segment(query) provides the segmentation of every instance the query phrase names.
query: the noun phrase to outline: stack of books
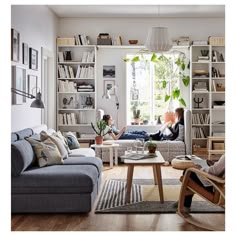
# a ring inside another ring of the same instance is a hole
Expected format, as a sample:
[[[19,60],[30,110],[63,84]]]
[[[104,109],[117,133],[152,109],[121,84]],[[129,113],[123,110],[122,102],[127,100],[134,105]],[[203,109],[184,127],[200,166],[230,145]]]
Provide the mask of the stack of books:
[[[208,63],[209,61],[209,56],[198,56],[198,62],[204,63]]]
[[[193,89],[195,90],[193,91],[200,92],[207,92],[208,91],[207,87],[207,83],[205,82],[197,82],[196,84],[195,82]]]
[[[192,43],[192,45],[208,45],[208,41],[204,40],[194,40]]]

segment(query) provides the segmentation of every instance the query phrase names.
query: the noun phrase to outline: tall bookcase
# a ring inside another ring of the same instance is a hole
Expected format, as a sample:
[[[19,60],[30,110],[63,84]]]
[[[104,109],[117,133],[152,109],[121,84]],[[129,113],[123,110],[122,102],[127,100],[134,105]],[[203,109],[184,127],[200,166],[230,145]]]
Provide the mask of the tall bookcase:
[[[192,130],[191,128],[192,153],[207,159],[207,141],[209,136],[222,137],[225,133],[225,46],[199,45],[192,45],[190,52],[191,64],[190,69],[191,79],[190,86],[191,90],[190,103],[192,114]]]
[[[91,126],[91,122],[95,122],[96,118],[96,46],[92,45],[87,45],[83,46],[79,45],[58,45],[57,48],[57,127],[59,131],[66,132],[70,131],[75,133],[80,141],[93,139],[93,133]]]

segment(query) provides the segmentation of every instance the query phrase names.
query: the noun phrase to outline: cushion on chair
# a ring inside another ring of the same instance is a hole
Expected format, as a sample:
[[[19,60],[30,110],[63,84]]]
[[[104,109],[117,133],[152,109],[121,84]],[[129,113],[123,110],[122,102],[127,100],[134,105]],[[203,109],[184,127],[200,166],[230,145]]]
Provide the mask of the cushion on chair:
[[[184,126],[180,124],[179,125],[179,132],[177,138],[176,137],[175,141],[184,141]]]

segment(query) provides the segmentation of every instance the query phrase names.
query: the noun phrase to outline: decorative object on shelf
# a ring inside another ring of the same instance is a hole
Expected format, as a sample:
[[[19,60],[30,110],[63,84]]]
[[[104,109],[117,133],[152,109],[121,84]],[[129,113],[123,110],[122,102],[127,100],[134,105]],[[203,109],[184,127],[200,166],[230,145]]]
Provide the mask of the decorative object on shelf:
[[[28,75],[28,93],[30,93],[35,96],[37,95],[37,87],[38,89],[37,83],[38,77],[34,75]],[[36,88],[35,91],[34,93],[34,88]]]
[[[22,63],[26,65],[28,65],[28,57],[29,59],[28,50],[28,44],[24,43],[22,43]]]
[[[138,40],[128,40],[129,44],[137,44],[138,42]]]
[[[151,153],[155,153],[157,149],[157,144],[153,142],[152,143],[152,138],[150,138],[149,141],[148,140],[145,145],[148,149],[150,154]]]
[[[16,66],[12,66],[12,88],[24,92],[22,93],[26,93],[26,69],[24,69],[20,67]],[[26,102],[26,97],[22,96],[18,96],[22,94],[14,93],[12,95],[12,104],[14,105],[18,105],[24,103],[22,102]]]
[[[197,105],[196,109],[197,108],[201,108],[200,105],[203,101],[203,96],[200,100],[200,98],[195,98],[193,99],[194,101]]]
[[[112,45],[112,40],[109,34],[110,33],[100,33],[98,37],[97,38],[97,45]]]
[[[103,137],[111,130],[107,129],[107,125],[105,121],[104,120],[100,120],[96,122],[96,127],[91,121],[91,126],[94,131],[97,135],[95,138],[95,143],[98,144],[102,144],[103,142]]]
[[[71,51],[65,51],[64,53],[64,57],[66,61],[71,61],[72,59]]]
[[[29,68],[34,70],[38,70],[38,51],[32,48],[29,48]]]
[[[85,104],[88,106],[92,106],[93,104],[92,96],[91,98],[90,95],[87,97],[86,98]]]
[[[115,78],[115,66],[114,65],[110,66],[104,65],[103,68],[103,77],[106,78]]]
[[[104,99],[111,99],[111,95],[115,95],[115,99],[117,110],[119,109],[119,100],[117,94],[117,90],[118,86],[116,84],[115,86],[115,81],[111,81],[105,80],[104,83],[104,93],[102,97]]]
[[[208,56],[209,52],[209,50],[201,50],[201,55],[204,56]]]
[[[11,29],[11,60],[17,62],[19,61],[20,49],[20,33],[14,29]]]
[[[63,109],[75,109],[75,104],[76,100],[75,98],[75,94],[60,94],[60,107]]]

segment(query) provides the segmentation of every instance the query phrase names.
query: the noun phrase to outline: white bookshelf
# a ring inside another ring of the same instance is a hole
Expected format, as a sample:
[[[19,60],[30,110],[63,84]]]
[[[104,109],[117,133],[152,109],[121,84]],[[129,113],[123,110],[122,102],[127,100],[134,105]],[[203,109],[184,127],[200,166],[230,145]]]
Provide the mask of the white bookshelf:
[[[190,84],[190,105],[192,113],[191,123],[192,153],[200,156],[207,159],[207,140],[209,136],[214,136],[214,134],[225,133],[225,104],[215,104],[218,103],[223,103],[225,100],[225,46],[199,45],[192,45],[190,52],[191,63],[190,66],[190,75],[191,79]],[[199,116],[208,117],[207,121],[204,119],[199,120]],[[205,55],[205,54],[208,50],[208,55]]]

